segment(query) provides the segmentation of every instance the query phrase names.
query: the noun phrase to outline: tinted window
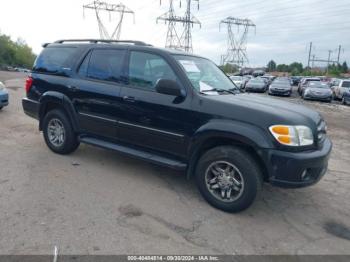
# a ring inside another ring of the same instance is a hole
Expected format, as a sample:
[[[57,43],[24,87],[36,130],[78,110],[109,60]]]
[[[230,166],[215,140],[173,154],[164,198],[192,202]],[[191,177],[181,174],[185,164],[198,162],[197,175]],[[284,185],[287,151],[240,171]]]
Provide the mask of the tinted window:
[[[84,60],[81,64],[79,69],[78,74],[85,77],[87,76],[88,69],[91,53],[87,54]]]
[[[166,61],[160,56],[147,53],[139,52],[131,52],[130,56],[129,71],[129,84],[143,88],[149,89],[153,90],[158,79],[170,79],[176,81],[176,77],[173,71]]]
[[[35,62],[34,66],[33,71],[60,74],[64,74],[71,69],[71,60],[74,55],[76,51],[76,47],[46,47],[42,52]]]
[[[346,87],[349,88],[350,86],[350,81],[345,81],[342,83],[342,87]]]
[[[87,77],[100,80],[109,81],[120,82],[122,79],[122,67],[124,59],[125,54],[125,50],[106,50],[102,49],[100,50],[94,50],[91,55],[89,64],[87,72]],[[81,65],[84,66],[84,63]]]

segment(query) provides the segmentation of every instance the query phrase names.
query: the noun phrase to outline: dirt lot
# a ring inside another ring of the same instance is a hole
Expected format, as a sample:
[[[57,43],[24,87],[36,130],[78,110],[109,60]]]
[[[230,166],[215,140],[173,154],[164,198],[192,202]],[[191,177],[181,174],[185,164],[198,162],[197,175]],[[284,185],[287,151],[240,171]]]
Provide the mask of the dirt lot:
[[[239,214],[226,214],[210,207],[200,196],[193,182],[187,180],[183,174],[125,157],[113,152],[83,145],[73,154],[68,156],[55,155],[47,148],[37,127],[37,122],[22,113],[21,100],[23,94],[23,74],[0,72],[0,79],[9,87],[10,105],[0,111],[0,254],[52,254],[54,244],[58,246],[61,254],[247,254],[350,254],[350,107],[334,104],[323,104],[316,102],[304,102],[298,98],[280,98],[297,103],[304,103],[322,113],[328,124],[329,134],[335,144],[328,172],[322,181],[313,187],[295,190],[285,190],[266,185],[258,201],[248,210]]]

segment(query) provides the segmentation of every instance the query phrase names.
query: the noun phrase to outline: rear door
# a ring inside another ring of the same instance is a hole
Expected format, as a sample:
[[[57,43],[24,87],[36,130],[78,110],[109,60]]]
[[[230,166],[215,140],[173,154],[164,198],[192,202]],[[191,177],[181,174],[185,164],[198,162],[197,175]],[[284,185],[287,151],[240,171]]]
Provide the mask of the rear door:
[[[79,77],[73,80],[70,86],[70,96],[73,102],[78,115],[79,124],[84,133],[110,138],[116,138],[116,128],[118,116],[120,112],[121,99],[120,94],[122,85],[124,81],[124,66],[126,54],[126,50],[120,49],[97,48],[88,53],[80,66],[78,73]]]
[[[118,130],[119,138],[131,144],[145,147],[179,156],[185,155],[188,143],[188,134],[193,132],[190,107],[191,97],[190,95],[180,99],[173,96],[156,93],[155,86],[158,79],[168,79],[175,80],[181,85],[179,79],[173,69],[169,64],[165,57],[150,52],[134,51],[130,51],[128,71],[128,84],[122,89],[121,96],[123,100],[122,107],[122,112],[118,126]]]

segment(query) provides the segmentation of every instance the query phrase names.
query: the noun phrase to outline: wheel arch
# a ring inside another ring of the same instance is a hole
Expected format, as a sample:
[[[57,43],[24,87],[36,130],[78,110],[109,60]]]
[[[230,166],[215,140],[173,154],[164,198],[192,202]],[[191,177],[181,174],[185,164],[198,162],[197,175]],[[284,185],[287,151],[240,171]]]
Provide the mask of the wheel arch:
[[[41,97],[39,101],[40,102],[39,115],[39,130],[42,131],[43,129],[43,120],[46,114],[50,111],[54,109],[60,109],[64,111],[68,117],[72,126],[74,131],[77,132],[79,131],[78,121],[77,120],[77,116],[75,112],[73,104],[67,96],[61,93],[53,91],[49,91],[49,92],[44,93]]]
[[[207,151],[218,146],[225,146],[229,145],[238,147],[249,153],[256,161],[261,169],[263,175],[263,179],[267,181],[269,177],[267,167],[262,157],[262,148],[272,148],[273,146],[269,138],[259,130],[253,126],[245,124],[229,123],[231,124],[223,123],[219,124],[216,122],[211,125],[215,125],[215,129],[211,128],[203,128],[197,132],[192,141],[189,151],[189,161],[187,171],[187,177],[190,178],[194,172],[199,158]]]

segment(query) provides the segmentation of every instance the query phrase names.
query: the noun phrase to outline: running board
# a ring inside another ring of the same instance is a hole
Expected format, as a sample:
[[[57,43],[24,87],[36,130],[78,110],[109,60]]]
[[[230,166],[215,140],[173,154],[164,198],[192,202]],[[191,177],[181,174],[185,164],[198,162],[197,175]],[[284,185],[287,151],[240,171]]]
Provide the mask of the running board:
[[[80,142],[84,143],[102,148],[107,149],[113,150],[126,155],[149,162],[154,164],[163,166],[178,170],[186,170],[187,166],[185,163],[175,160],[168,158],[152,153],[133,148],[128,147],[99,139],[91,137],[87,137],[83,136],[85,137],[80,137]]]

